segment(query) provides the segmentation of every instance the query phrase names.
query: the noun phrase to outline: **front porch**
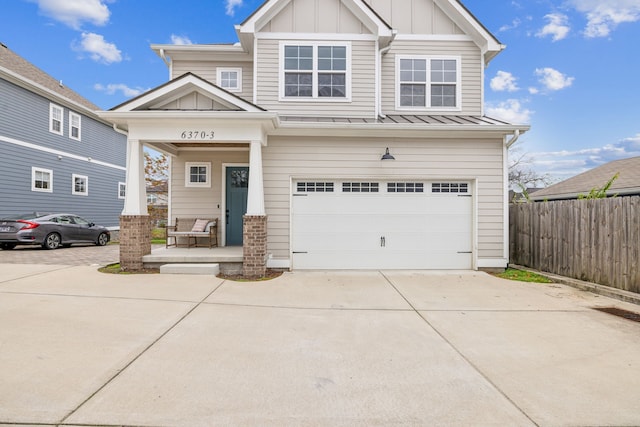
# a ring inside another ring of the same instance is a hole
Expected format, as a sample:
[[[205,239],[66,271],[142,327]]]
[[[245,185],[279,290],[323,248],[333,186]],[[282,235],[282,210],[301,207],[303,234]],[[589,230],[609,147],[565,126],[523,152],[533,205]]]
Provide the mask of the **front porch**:
[[[243,248],[240,246],[233,246],[209,248],[180,248],[159,246],[152,249],[151,254],[144,255],[142,258],[144,268],[158,268],[162,265],[171,264],[219,264],[221,273],[226,274],[242,274],[243,266]]]

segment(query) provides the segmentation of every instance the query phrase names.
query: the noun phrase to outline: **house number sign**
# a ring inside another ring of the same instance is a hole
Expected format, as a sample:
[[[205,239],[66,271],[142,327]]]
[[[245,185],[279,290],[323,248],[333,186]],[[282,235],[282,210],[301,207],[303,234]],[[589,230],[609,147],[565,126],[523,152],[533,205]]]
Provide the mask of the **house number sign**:
[[[195,129],[191,130],[185,130],[181,132],[180,137],[183,140],[213,140],[215,137],[215,132],[211,130],[198,130]]]

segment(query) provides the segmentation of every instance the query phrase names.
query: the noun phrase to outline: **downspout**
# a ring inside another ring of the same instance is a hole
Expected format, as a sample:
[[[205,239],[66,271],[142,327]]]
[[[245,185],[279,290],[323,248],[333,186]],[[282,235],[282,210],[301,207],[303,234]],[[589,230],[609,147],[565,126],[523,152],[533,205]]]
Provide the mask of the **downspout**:
[[[520,136],[520,130],[516,129],[514,132],[514,133],[510,140],[506,142],[506,147],[509,148],[514,144],[516,143]]]
[[[376,107],[376,117],[384,118],[387,116],[382,113],[382,103],[381,94],[382,90],[381,85],[382,75],[382,57],[391,49],[391,45],[395,38],[397,33],[398,32],[394,31],[392,37],[387,46],[379,50],[379,55],[376,61]]]
[[[114,131],[118,133],[123,135],[128,136],[128,132],[118,128],[117,126],[118,125],[114,123],[112,126]]]
[[[170,62],[167,58],[165,54],[165,53],[164,49],[160,49],[160,56],[165,63],[168,67],[170,66]]]
[[[503,257],[506,261],[506,267],[508,267],[510,259],[510,227],[509,196],[509,172],[508,151],[511,146],[516,143],[520,136],[520,130],[516,129],[512,137],[507,141],[505,136],[505,144],[503,148],[503,185],[504,189],[503,204]]]

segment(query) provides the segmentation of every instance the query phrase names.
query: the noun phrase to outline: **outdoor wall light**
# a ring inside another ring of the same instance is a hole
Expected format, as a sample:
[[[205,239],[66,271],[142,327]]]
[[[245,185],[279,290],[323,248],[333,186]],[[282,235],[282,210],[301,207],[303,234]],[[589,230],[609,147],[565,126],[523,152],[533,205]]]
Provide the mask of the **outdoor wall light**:
[[[385,154],[382,156],[381,160],[395,160],[395,157],[393,156],[389,153],[389,149],[387,146]]]

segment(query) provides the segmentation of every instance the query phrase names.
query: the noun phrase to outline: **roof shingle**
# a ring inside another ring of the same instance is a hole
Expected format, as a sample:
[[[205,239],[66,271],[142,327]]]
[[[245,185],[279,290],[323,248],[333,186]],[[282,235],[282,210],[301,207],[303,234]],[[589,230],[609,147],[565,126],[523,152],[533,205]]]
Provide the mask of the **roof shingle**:
[[[57,80],[9,49],[6,45],[0,43],[0,67],[20,76],[24,81],[35,83],[55,93],[60,96],[83,106],[92,111],[101,110],[99,107],[77,93],[62,84],[61,81]]]

